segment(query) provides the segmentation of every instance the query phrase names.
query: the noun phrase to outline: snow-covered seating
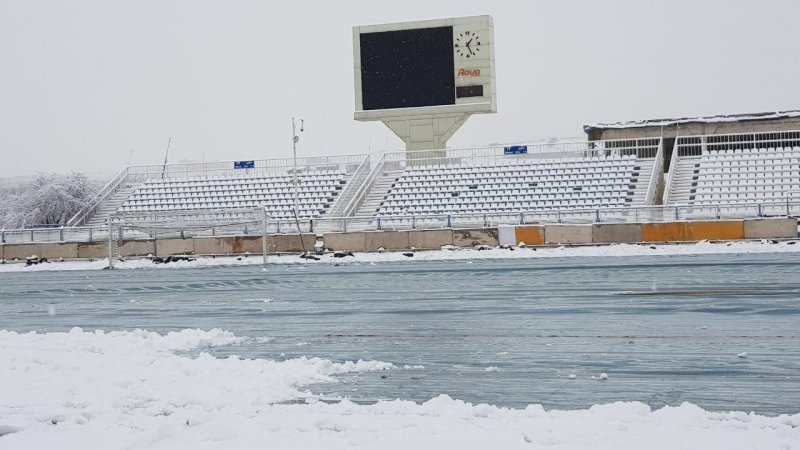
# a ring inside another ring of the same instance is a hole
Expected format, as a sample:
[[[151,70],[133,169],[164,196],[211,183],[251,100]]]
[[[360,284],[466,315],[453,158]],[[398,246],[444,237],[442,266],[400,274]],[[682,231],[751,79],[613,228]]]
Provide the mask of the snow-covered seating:
[[[545,160],[518,160],[512,163],[502,162],[484,166],[440,165],[406,168],[380,206],[378,213],[384,215],[466,213],[484,213],[541,209],[622,207],[630,203],[633,194],[632,185],[640,174],[634,155],[623,156]]]
[[[181,179],[150,180],[140,184],[123,203],[117,211],[121,213],[149,213],[153,212],[265,207],[272,218],[292,218],[295,192],[293,174],[287,173],[279,176],[250,175],[215,177],[197,177]],[[346,173],[336,170],[315,170],[297,174],[299,213],[300,217],[318,217],[324,214],[333,203],[347,182]]]
[[[789,200],[800,201],[800,147],[756,148],[752,149],[712,151],[703,155],[700,160],[693,200],[695,204],[768,202]]]

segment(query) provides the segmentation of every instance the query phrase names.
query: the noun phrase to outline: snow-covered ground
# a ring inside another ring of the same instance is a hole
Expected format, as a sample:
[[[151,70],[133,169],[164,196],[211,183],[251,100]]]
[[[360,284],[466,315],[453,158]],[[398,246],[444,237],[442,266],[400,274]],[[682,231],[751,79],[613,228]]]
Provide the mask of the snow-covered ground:
[[[642,403],[614,403],[577,411],[547,411],[536,405],[517,410],[470,404],[441,395],[422,404],[399,400],[361,406],[345,400],[331,405],[302,390],[304,384],[336,381],[335,375],[367,371],[407,370],[385,362],[367,361],[336,363],[314,358],[279,361],[215,358],[201,350],[218,346],[234,346],[248,339],[218,330],[187,330],[162,335],[146,332],[91,332],[75,329],[70,332],[41,334],[0,331],[0,449],[196,449],[285,448],[475,449],[496,448],[617,449],[800,449],[800,414],[768,417],[740,412],[708,412],[690,404],[653,411]],[[198,357],[185,356],[187,351],[200,352]]]
[[[781,253],[800,253],[800,241],[781,241],[776,243],[768,240],[761,241],[707,242],[668,245],[654,244],[619,244],[596,246],[521,248],[493,248],[485,250],[450,248],[433,251],[420,251],[409,257],[402,254],[408,252],[355,253],[353,257],[336,258],[330,253],[320,256],[320,261],[302,259],[295,255],[269,255],[268,264],[311,264],[378,263],[408,261],[432,261],[527,258],[604,257],[688,255],[719,254]],[[183,261],[167,264],[154,264],[148,259],[133,259],[115,262],[115,268],[122,269],[159,268],[182,268],[263,264],[262,255],[249,255],[238,257],[198,258],[193,261]],[[9,262],[0,265],[0,272],[55,270],[88,270],[103,269],[107,267],[107,259],[90,262],[84,261],[50,262],[44,264],[29,266],[19,262]]]

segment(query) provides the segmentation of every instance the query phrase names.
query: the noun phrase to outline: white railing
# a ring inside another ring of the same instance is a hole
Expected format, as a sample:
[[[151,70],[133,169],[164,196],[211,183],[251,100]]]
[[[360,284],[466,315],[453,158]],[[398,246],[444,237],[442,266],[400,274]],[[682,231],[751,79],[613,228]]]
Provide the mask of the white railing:
[[[679,156],[678,158],[677,143],[677,138],[673,144],[672,153],[668,175],[662,199],[662,204],[667,205],[669,202],[669,198],[672,187],[673,182],[676,174],[675,171],[677,167]]]
[[[658,149],[654,160],[645,201],[645,205],[656,205],[656,198],[663,172],[664,156],[665,151],[663,139],[659,139]]]
[[[124,185],[128,177],[128,168],[125,168],[113,179],[104,186],[92,199],[89,203],[89,206],[81,210],[67,222],[67,226],[73,227],[85,225],[89,217],[91,217],[96,211],[99,205]]]
[[[717,135],[679,136],[676,139],[676,147],[679,157],[688,156],[701,156],[711,151],[722,151],[729,150],[733,151],[749,149],[756,149],[788,147],[800,147],[800,131],[793,131],[745,133]]]
[[[364,181],[369,176],[371,169],[371,157],[367,156],[348,180],[344,188],[340,193],[328,212],[328,214],[336,216],[347,216],[347,209],[353,198]]]
[[[358,187],[354,193],[352,198],[343,211],[342,217],[349,217],[354,216],[369,194],[374,183],[383,171],[385,166],[385,155],[382,155],[368,175]]]
[[[132,181],[143,181],[155,179],[172,179],[224,177],[247,175],[264,175],[268,176],[284,174],[294,168],[294,158],[279,158],[271,159],[254,160],[254,167],[250,169],[236,169],[234,165],[236,161],[229,161],[198,163],[185,163],[162,165],[150,165],[132,166],[128,168]],[[351,175],[360,166],[367,155],[363,154],[353,155],[308,157],[298,158],[297,162],[298,170],[321,170],[326,169],[339,170]]]
[[[784,201],[738,204],[685,205],[653,206],[591,209],[556,209],[467,214],[442,214],[353,217],[324,217],[316,219],[299,219],[299,227],[302,232],[330,232],[459,228],[474,227],[491,227],[503,224],[552,224],[633,223],[764,218],[769,217],[800,217],[800,197],[795,196]],[[113,220],[126,226],[115,239],[125,238],[213,236],[258,235],[262,233],[263,210],[239,209],[203,212],[187,211],[179,213],[161,212],[155,219],[152,215],[138,219],[134,216],[115,216]],[[108,225],[94,227],[78,227],[0,230],[0,244],[64,242],[103,242],[108,236]],[[298,221],[266,218],[269,233],[297,234]]]
[[[584,158],[631,155],[644,159],[655,158],[659,148],[660,138],[601,141],[563,142],[549,144],[531,144],[525,146],[528,153],[520,154],[505,154],[506,145],[500,145],[454,149],[390,152],[385,154],[387,168],[391,170],[401,170],[413,166],[438,165],[460,165],[481,166],[494,165],[510,162],[528,163],[541,160],[555,160],[567,158]]]

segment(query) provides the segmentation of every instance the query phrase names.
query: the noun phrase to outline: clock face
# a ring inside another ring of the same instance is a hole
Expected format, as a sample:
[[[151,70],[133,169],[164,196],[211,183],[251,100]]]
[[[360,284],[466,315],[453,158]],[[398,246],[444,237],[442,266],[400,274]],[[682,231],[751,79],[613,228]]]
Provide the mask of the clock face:
[[[457,55],[463,58],[470,59],[478,56],[481,49],[481,37],[476,33],[468,30],[458,34],[455,38],[454,48]]]

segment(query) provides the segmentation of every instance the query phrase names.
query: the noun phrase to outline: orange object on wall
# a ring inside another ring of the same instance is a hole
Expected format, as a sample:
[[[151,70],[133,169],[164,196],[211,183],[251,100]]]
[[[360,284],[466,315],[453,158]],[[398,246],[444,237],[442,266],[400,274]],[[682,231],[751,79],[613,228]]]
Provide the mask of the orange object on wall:
[[[515,231],[516,243],[524,242],[527,245],[544,245],[544,228],[537,226],[516,226]]]

